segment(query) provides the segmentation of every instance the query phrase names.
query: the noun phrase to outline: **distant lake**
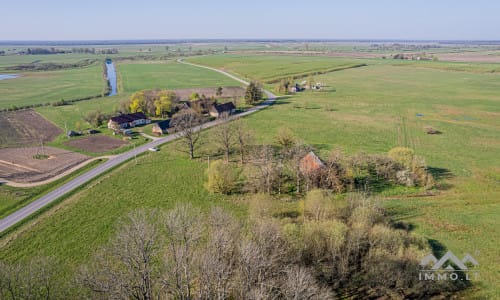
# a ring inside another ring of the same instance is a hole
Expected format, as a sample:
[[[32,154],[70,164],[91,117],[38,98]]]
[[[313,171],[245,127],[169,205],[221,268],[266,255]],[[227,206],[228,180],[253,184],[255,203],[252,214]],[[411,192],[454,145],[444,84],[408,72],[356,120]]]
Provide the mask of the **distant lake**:
[[[19,77],[19,75],[15,74],[0,74],[0,80],[11,79],[13,79]]]

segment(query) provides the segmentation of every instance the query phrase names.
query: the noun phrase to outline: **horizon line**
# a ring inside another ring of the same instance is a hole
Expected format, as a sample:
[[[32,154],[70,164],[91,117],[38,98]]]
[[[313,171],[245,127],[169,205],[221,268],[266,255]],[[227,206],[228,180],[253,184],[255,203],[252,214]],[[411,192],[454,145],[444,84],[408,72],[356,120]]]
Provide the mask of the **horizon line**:
[[[343,38],[339,39],[333,38],[171,38],[167,39],[163,38],[155,39],[149,38],[145,39],[137,38],[129,39],[76,39],[72,40],[52,39],[33,39],[5,40],[0,40],[0,44],[7,45],[26,45],[30,43],[63,44],[78,44],[76,43],[89,44],[94,43],[97,45],[102,43],[107,45],[115,43],[144,44],[185,43],[208,42],[405,42],[428,43],[446,43],[450,44],[475,43],[500,44],[500,39],[418,39],[386,38]]]

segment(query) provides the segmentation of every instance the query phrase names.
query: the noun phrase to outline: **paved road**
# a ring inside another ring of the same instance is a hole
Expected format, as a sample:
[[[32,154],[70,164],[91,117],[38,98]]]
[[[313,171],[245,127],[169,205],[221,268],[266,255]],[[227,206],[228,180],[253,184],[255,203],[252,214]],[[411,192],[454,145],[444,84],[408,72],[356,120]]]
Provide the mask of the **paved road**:
[[[95,178],[96,177],[141,153],[148,151],[148,148],[155,147],[179,138],[181,134],[175,134],[162,138],[158,139],[129,151],[122,154],[118,155],[93,169],[81,175],[33,202],[0,220],[0,233],[24,219],[33,214],[40,209]],[[225,120],[217,120],[209,122],[195,128],[196,131],[215,126],[224,122],[230,121],[240,117],[248,115],[264,108],[272,104],[277,99],[275,95],[268,91],[264,90],[268,99],[260,105],[255,107],[240,114],[235,115]],[[212,70],[223,74],[246,85],[249,83],[226,72],[214,68],[193,64],[178,60],[181,63]]]

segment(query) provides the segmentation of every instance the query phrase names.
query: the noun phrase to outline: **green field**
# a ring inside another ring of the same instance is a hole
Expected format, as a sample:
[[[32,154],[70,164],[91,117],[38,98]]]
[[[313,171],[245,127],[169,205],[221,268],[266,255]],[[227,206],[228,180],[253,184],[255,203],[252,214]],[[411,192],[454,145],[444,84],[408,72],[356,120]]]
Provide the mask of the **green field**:
[[[93,96],[100,95],[104,92],[106,85],[103,75],[103,68],[101,64],[96,64],[88,67],[73,69],[68,69],[55,71],[19,72],[14,72],[22,77],[0,81],[0,91],[1,95],[0,102],[0,109],[4,108],[17,107],[35,104],[42,104],[56,102],[62,99],[69,100]]]
[[[353,59],[318,57],[303,56],[265,55],[238,55],[230,54],[226,55],[211,56],[191,58],[188,61],[223,69],[248,79],[259,80],[263,82],[269,82],[293,76],[299,76],[318,71],[326,72],[334,69],[354,66],[365,63],[365,61]]]
[[[500,182],[500,100],[498,96],[500,81],[499,75],[476,72],[462,72],[445,68],[444,62],[426,68],[412,63],[395,66],[390,62],[379,60],[365,60],[367,67],[328,73],[314,78],[328,85],[322,91],[309,91],[285,97],[272,107],[246,118],[246,122],[253,129],[257,142],[273,142],[280,127],[288,127],[305,143],[311,144],[323,155],[335,148],[347,153],[384,153],[396,146],[408,146],[424,157],[438,181],[438,186],[433,197],[387,196],[383,202],[395,220],[412,223],[415,231],[461,257],[468,251],[480,262],[480,281],[474,283],[474,289],[466,292],[465,297],[499,298],[500,290],[495,283],[499,280],[498,241],[500,237],[500,191],[498,187]],[[106,243],[112,235],[117,220],[135,208],[170,208],[175,202],[189,202],[206,209],[213,205],[225,206],[245,217],[246,206],[236,197],[222,197],[209,194],[203,189],[206,160],[190,161],[185,156],[175,151],[175,145],[167,145],[157,153],[148,153],[140,158],[138,164],[131,162],[106,175],[61,204],[61,209],[50,213],[34,227],[29,228],[10,243],[2,248],[0,259],[15,260],[41,255],[54,256],[61,264],[62,274],[69,277],[79,264],[85,262],[97,247]],[[187,83],[197,84],[199,79],[189,80],[188,74],[204,74],[217,82],[218,74],[173,63],[155,64],[119,64],[125,92],[147,88],[162,84],[169,88],[182,88]],[[293,72],[301,73],[314,70],[305,63],[288,66],[295,58],[285,57],[281,64],[288,64],[280,70],[275,57],[252,56],[239,58],[242,62],[236,62],[235,56],[214,56],[191,60],[225,68],[231,72],[261,79],[286,76]],[[332,66],[344,63],[343,59],[304,57],[318,67],[330,59]],[[432,126],[443,133],[437,135],[426,135],[424,126]],[[65,114],[62,110],[58,116],[49,117],[60,123]],[[107,109],[117,104],[111,96],[106,105]],[[213,83],[208,79],[202,84],[225,85],[229,83]],[[170,82],[166,81],[169,73],[178,75]],[[203,151],[208,152],[211,147],[208,143]],[[71,110],[70,106],[57,108]],[[204,141],[211,140],[205,134]],[[93,108],[96,103],[88,102]]]
[[[238,85],[237,82],[221,74],[215,73],[212,71],[178,63],[173,61],[167,61],[160,63],[120,63],[116,66],[119,73],[119,90],[127,93],[131,93],[145,89],[166,89],[189,88],[204,87],[233,86]]]

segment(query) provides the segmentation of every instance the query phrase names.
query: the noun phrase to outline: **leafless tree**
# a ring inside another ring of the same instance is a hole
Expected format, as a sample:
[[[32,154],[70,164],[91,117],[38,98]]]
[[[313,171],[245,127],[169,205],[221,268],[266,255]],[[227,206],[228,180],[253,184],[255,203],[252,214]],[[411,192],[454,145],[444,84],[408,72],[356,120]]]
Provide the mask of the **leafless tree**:
[[[238,285],[239,289],[239,297],[243,299],[251,298],[266,299],[271,298],[273,291],[278,288],[278,278],[282,269],[287,263],[286,245],[284,240],[281,235],[281,231],[279,225],[273,222],[265,220],[261,220],[252,226],[250,235],[247,239],[243,239],[240,244],[239,259],[238,263],[239,281]]]
[[[326,289],[319,286],[314,277],[310,271],[304,268],[296,266],[291,266],[286,269],[284,278],[281,289],[283,295],[285,299],[295,300],[310,299],[332,299],[331,293]]]
[[[235,130],[233,126],[229,123],[223,123],[216,127],[214,131],[214,141],[218,148],[222,150],[224,154],[225,162],[228,163],[229,161],[229,156],[233,147],[235,143]]]
[[[55,275],[54,263],[47,258],[35,258],[26,263],[21,263],[21,262],[10,264],[4,262],[0,262],[0,299],[51,299],[57,297],[56,285],[54,281]]]
[[[252,155],[252,165],[256,168],[257,172],[256,176],[254,176],[254,184],[259,191],[263,186],[265,193],[271,194],[273,190],[273,186],[276,174],[276,168],[277,164],[274,153],[272,147],[268,145],[264,145],[255,149]]]
[[[230,294],[230,289],[233,282],[234,271],[236,267],[237,255],[237,241],[241,230],[239,224],[228,214],[220,208],[214,208],[211,212],[209,218],[210,229],[207,244],[201,251],[200,260],[199,282],[200,284],[199,299],[228,299]]]
[[[247,151],[247,149],[252,139],[252,134],[243,121],[244,120],[240,120],[235,123],[235,130],[237,143],[239,148],[240,156],[240,163],[243,164],[245,163],[245,158]]]
[[[101,250],[90,267],[83,268],[80,279],[83,285],[91,290],[95,296],[107,298],[126,298],[146,300],[153,299],[158,293],[159,275],[157,266],[159,262],[159,236],[156,222],[150,222],[156,218],[152,213],[148,213],[143,210],[139,210],[129,215],[127,219],[120,223],[118,234],[110,246]]]
[[[176,114],[173,119],[174,125],[174,130],[181,135],[181,142],[188,150],[180,150],[188,153],[191,159],[195,158],[194,157],[194,152],[197,146],[200,139],[202,119],[203,118],[191,110],[187,109]],[[197,126],[201,126],[198,129]]]
[[[165,260],[167,268],[163,282],[164,286],[168,293],[179,299],[185,300],[193,298],[193,288],[195,280],[196,261],[195,258],[196,251],[199,246],[203,232],[203,229],[199,219],[200,211],[187,204],[177,206],[165,216],[165,224],[168,236],[168,245]]]

